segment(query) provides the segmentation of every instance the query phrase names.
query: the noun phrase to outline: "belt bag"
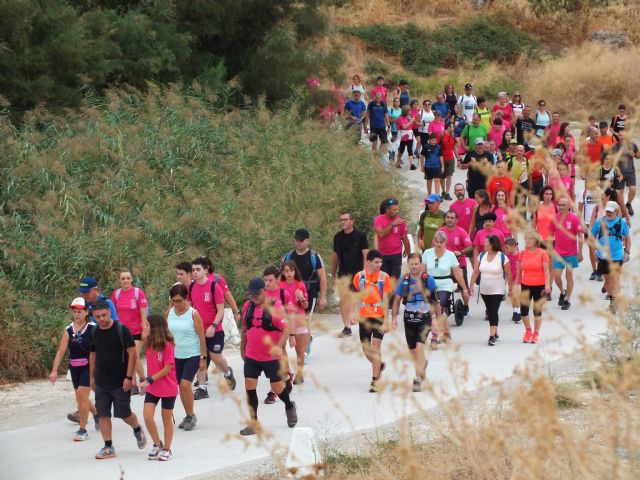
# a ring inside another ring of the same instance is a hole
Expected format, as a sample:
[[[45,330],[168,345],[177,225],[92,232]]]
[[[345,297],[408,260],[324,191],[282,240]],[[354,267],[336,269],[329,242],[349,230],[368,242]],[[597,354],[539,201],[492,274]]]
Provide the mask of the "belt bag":
[[[411,312],[404,310],[404,320],[408,323],[422,323],[426,322],[429,325],[431,325],[431,317],[430,313]]]
[[[73,359],[69,359],[69,365],[72,367],[84,367],[88,365],[90,361],[86,358],[71,358]]]

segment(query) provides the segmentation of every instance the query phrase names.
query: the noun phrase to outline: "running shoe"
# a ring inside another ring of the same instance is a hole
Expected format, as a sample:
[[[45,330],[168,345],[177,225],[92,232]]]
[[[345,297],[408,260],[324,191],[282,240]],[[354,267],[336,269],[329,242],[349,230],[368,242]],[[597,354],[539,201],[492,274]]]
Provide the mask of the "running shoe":
[[[161,441],[159,445],[153,445],[152,448],[148,454],[148,459],[151,460],[157,460],[160,454],[163,450],[164,448],[162,443]]]
[[[488,345],[491,346],[495,346],[496,344],[496,337],[494,336],[490,336],[488,340]]]
[[[513,312],[512,319],[512,321],[516,324],[520,323],[521,319],[521,313],[517,312]]]
[[[563,310],[569,310],[571,308],[571,304],[570,301],[567,300],[566,299],[561,308]]]
[[[172,451],[170,450],[162,450],[159,455],[158,458],[159,461],[169,461],[172,457]]]
[[[370,393],[374,393],[378,392],[378,390],[376,380],[371,380],[369,391]]]
[[[553,298],[551,293],[550,292],[547,296],[547,301],[551,302]]]
[[[247,426],[240,431],[240,435],[245,436],[255,435],[256,432],[255,431],[252,427],[248,426]]]
[[[73,441],[77,441],[76,442],[88,440],[89,436],[87,431],[83,429],[78,429],[80,430],[76,431],[73,437]]]
[[[558,306],[562,307],[564,304],[566,297],[566,290],[565,290],[560,293],[558,301]]]
[[[134,435],[136,439],[138,448],[142,449],[146,446],[147,442],[146,436],[144,432],[140,426],[140,430],[137,432],[134,431]]]
[[[264,401],[265,404],[275,404],[278,399],[276,394],[272,391],[270,391],[267,395]]]
[[[299,385],[304,383],[304,379],[303,376],[299,375],[296,375],[294,380],[293,383],[295,385]]]
[[[417,378],[416,377],[413,381],[412,388],[412,392],[420,392],[422,391],[421,380]]]
[[[591,281],[595,281],[597,279],[597,275],[596,271],[593,271],[590,276],[589,279]]]
[[[539,340],[539,332],[534,332],[530,343],[535,344],[537,344]]]
[[[523,339],[523,343],[531,343],[532,335],[533,335],[531,331],[532,330],[526,330]]]
[[[184,424],[182,428],[186,431],[190,431],[194,429],[196,425],[197,421],[197,417],[194,415],[187,415],[185,418]]]
[[[194,400],[197,400],[209,398],[208,390],[205,388],[200,387],[195,390],[194,395]]]
[[[607,292],[606,288],[603,286],[601,289],[601,293],[606,294]]]
[[[236,386],[236,380],[234,376],[233,371],[231,367],[229,367],[229,372],[230,372],[229,376],[224,377],[231,391],[235,390]]]
[[[603,276],[601,274],[597,274],[597,281],[602,282],[603,280]]]
[[[306,350],[306,355],[309,356],[311,355],[311,348],[314,338],[312,335],[310,338],[310,340]]]
[[[116,456],[115,448],[113,446],[109,447],[108,446],[104,446],[95,456],[96,459],[105,459],[112,458]]]
[[[417,168],[418,167],[414,164],[411,164],[410,166],[410,170],[416,170]]]
[[[308,365],[310,362],[310,356],[306,351],[304,354],[304,359],[303,363],[304,365]]]
[[[182,421],[178,424],[178,428],[183,429],[185,424],[187,420],[187,417],[189,416],[185,416]]]
[[[352,336],[352,331],[350,327],[344,327],[342,331],[340,332],[338,336],[339,338],[343,338]]]
[[[444,193],[443,198],[444,200],[451,201],[452,199],[451,195],[447,192],[448,193]]]
[[[292,428],[296,426],[298,422],[298,419],[296,407],[296,403],[292,401],[291,403],[292,405],[289,409],[285,409],[286,416],[287,420],[287,424],[289,428]]]
[[[93,416],[95,426],[95,430],[98,431],[100,430],[100,426],[99,417],[96,415]]]
[[[68,413],[67,415],[67,419],[72,422],[75,423],[79,423],[79,411],[74,411],[76,412]]]
[[[626,207],[628,212],[630,216],[634,216],[634,211],[632,206],[631,203],[626,203]]]
[[[466,318],[469,314],[469,305],[464,305],[464,315]]]

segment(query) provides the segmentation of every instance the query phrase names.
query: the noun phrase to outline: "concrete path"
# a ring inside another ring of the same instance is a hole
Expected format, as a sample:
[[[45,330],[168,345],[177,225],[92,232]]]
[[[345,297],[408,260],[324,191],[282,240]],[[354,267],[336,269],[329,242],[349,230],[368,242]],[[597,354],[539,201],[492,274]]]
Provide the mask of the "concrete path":
[[[242,387],[242,362],[237,355],[229,359],[240,380],[236,391],[226,396],[219,394],[214,386],[212,398],[196,402],[198,425],[194,431],[186,432],[176,428],[172,460],[166,463],[150,462],[146,459],[148,449],[138,450],[130,428],[115,420],[113,437],[118,456],[112,460],[98,461],[92,458],[103,444],[99,432],[90,431],[91,440],[75,444],[70,440],[75,426],[63,418],[74,402],[69,385],[68,403],[52,413],[57,420],[0,432],[0,479],[57,479],[73,480],[126,478],[139,480],[165,478],[177,479],[210,473],[213,479],[217,470],[265,457],[273,452],[284,453],[292,432],[286,425],[283,404],[259,405],[259,418],[271,436],[261,441],[255,437],[244,440],[237,435],[247,414]],[[453,344],[429,354],[428,379],[444,395],[457,395],[464,389],[473,390],[488,381],[508,379],[514,369],[559,358],[576,348],[578,333],[592,343],[606,327],[606,319],[597,312],[605,309],[604,295],[600,293],[601,283],[587,281],[590,269],[587,258],[576,272],[577,283],[572,310],[563,313],[556,304],[558,290],[554,290],[554,302],[545,308],[540,345],[522,345],[523,325],[512,325],[510,308],[504,304],[501,312],[500,341],[496,347],[487,347],[488,325],[484,320],[484,307],[473,300],[470,315],[461,327],[452,327]],[[321,438],[385,425],[418,410],[435,406],[435,399],[428,393],[408,394],[413,373],[409,364],[402,330],[386,337],[383,346],[383,354],[389,366],[382,377],[393,384],[379,394],[369,394],[370,368],[360,351],[356,330],[352,338],[339,339],[332,335],[319,336],[315,341],[305,384],[294,388],[292,398],[298,405],[299,425],[312,427]],[[411,184],[423,198],[425,188],[418,172],[403,172],[412,178]],[[133,410],[142,418],[142,396],[133,399]],[[259,395],[261,402],[267,392],[266,379],[260,379]],[[179,400],[174,414],[177,422],[184,416]],[[638,262],[634,259],[625,270],[637,269]],[[47,404],[35,405],[33,411],[50,408]],[[337,319],[332,316],[333,331],[337,332]],[[462,181],[462,174],[457,172],[455,180]],[[637,230],[633,229],[634,242],[638,239]]]

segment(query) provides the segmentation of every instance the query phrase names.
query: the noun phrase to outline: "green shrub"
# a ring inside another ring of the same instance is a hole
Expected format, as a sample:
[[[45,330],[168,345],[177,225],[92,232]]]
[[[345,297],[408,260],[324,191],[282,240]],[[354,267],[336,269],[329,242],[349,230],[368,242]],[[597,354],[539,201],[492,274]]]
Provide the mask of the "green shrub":
[[[379,171],[368,153],[300,115],[295,106],[272,113],[261,106],[253,110],[216,114],[209,106],[213,101],[202,92],[184,97],[175,89],[161,89],[147,97],[136,92],[108,92],[106,98],[63,117],[36,112],[26,117],[23,127],[15,128],[6,117],[0,117],[1,157],[0,174],[5,181],[0,194],[2,242],[0,246],[0,284],[5,294],[0,311],[0,335],[4,339],[0,351],[0,370],[20,378],[42,374],[50,364],[62,326],[68,321],[68,306],[82,274],[95,274],[107,295],[116,287],[116,273],[123,267],[132,268],[136,281],[149,294],[152,311],[163,312],[167,302],[167,290],[174,282],[174,264],[207,253],[228,280],[238,301],[242,300],[247,280],[278,260],[292,245],[292,232],[301,225],[311,229],[313,246],[330,262],[331,243],[340,210],[348,206],[353,212],[360,228],[368,229],[382,197],[399,194],[389,175]]]
[[[611,0],[528,0],[533,11],[536,15],[540,16],[556,12],[575,13],[583,10],[598,7],[605,7],[612,3]]]
[[[380,75],[384,75],[389,73],[389,69],[387,65],[383,62],[377,59],[372,58],[367,60],[364,68],[366,73],[372,77],[369,83],[374,82],[376,77]]]

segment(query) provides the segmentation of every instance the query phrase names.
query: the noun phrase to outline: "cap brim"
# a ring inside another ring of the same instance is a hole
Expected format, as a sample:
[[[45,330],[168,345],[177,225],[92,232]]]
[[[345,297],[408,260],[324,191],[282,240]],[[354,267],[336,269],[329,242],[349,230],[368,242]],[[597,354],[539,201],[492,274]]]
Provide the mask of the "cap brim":
[[[247,296],[253,296],[259,294],[262,289],[258,289],[260,290],[248,290],[247,292]]]
[[[78,290],[79,293],[85,294],[89,292],[92,288],[88,287],[79,287]]]
[[[71,305],[70,308],[72,309],[83,310],[87,308],[82,306],[76,305]]]

